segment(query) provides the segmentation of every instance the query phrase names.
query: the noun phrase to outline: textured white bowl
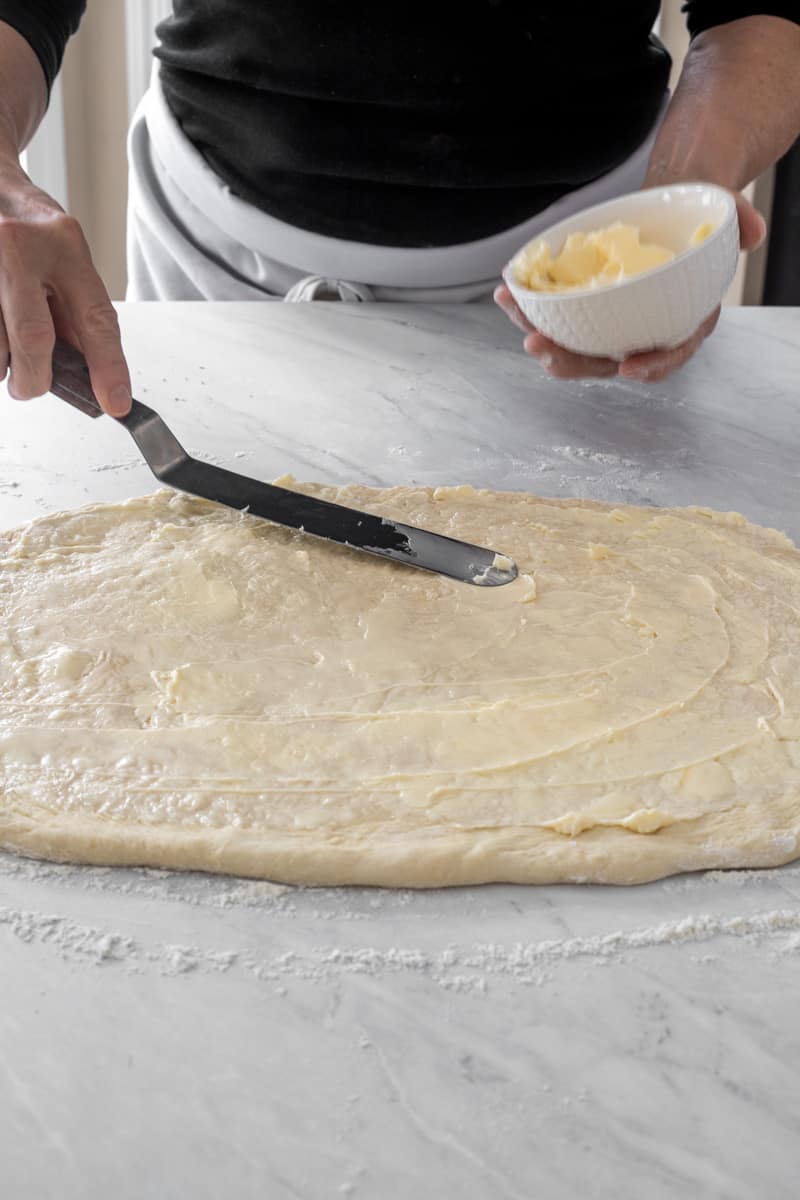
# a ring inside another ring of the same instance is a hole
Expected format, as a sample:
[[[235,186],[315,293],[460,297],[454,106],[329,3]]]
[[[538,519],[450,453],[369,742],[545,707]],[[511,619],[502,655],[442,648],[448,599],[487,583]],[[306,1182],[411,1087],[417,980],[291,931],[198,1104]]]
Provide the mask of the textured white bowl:
[[[604,356],[619,360],[634,352],[675,346],[686,340],[719,304],[735,273],[739,249],[739,234],[735,200],[728,191],[708,184],[684,184],[639,191],[587,209],[542,232],[534,241],[546,240],[554,257],[559,254],[569,233],[594,231],[619,221],[640,227],[642,241],[660,244],[676,252],[676,258],[650,271],[615,284],[566,292],[538,292],[521,285],[514,277],[510,262],[503,271],[503,279],[526,317],[542,333],[565,348],[585,355]],[[714,232],[696,248],[689,245],[692,234],[706,220],[716,225]]]

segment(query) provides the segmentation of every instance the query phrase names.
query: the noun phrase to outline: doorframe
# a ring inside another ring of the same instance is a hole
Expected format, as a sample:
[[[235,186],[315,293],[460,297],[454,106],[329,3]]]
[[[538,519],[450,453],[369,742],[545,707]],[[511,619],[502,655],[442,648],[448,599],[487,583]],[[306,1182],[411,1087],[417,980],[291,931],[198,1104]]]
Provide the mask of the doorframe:
[[[149,86],[152,67],[152,51],[157,41],[155,33],[156,26],[172,12],[172,0],[125,0],[127,84],[129,119],[132,119],[140,100]]]

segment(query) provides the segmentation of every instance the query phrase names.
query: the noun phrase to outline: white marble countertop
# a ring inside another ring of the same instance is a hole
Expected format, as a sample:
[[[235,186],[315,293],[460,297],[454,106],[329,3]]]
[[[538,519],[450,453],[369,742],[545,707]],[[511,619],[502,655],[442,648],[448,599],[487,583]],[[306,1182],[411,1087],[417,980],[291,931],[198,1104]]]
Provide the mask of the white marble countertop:
[[[55,867],[0,858],[0,1190],[16,1200],[328,1198],[529,1200],[795,1197],[800,1163],[800,1022],[800,864],[773,871],[700,874],[636,888],[478,888],[422,893],[360,889],[298,889],[194,875]],[[741,512],[800,538],[800,310],[727,310],[717,334],[685,372],[662,385],[552,383],[519,350],[519,336],[491,306],[198,305],[122,306],[122,322],[140,399],[155,405],[190,449],[255,476],[388,483],[458,483],[659,504],[697,503]],[[52,398],[22,406],[0,394],[0,526],[12,525],[49,510],[150,491],[154,482],[124,430],[107,420],[92,422]]]

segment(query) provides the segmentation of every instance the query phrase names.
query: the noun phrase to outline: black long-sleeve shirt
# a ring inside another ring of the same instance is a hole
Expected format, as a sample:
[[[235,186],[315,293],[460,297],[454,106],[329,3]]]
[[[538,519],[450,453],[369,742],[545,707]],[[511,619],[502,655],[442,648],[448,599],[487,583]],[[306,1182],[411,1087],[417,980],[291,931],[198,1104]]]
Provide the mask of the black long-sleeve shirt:
[[[160,25],[158,54],[167,102],[188,137],[235,192],[271,215],[323,234],[385,245],[446,245],[486,236],[526,219],[563,194],[612,169],[631,153],[652,126],[665,90],[670,64],[667,52],[650,33],[659,9],[658,0],[614,0],[589,4],[568,0],[460,0],[456,2],[351,0],[174,0],[173,15]],[[51,84],[68,38],[77,28],[87,0],[0,0],[0,16],[30,41]],[[748,0],[690,0],[684,5],[691,34],[743,16],[765,13],[800,21],[800,0],[758,4]]]

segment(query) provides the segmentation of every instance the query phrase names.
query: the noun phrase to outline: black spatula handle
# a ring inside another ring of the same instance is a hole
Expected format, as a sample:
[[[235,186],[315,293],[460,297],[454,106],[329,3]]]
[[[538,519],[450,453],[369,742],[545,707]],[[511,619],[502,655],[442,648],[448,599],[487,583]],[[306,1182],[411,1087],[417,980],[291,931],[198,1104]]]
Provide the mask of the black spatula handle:
[[[79,351],[61,339],[57,339],[53,354],[51,392],[92,418],[101,417],[104,413],[93,392],[85,358]]]

